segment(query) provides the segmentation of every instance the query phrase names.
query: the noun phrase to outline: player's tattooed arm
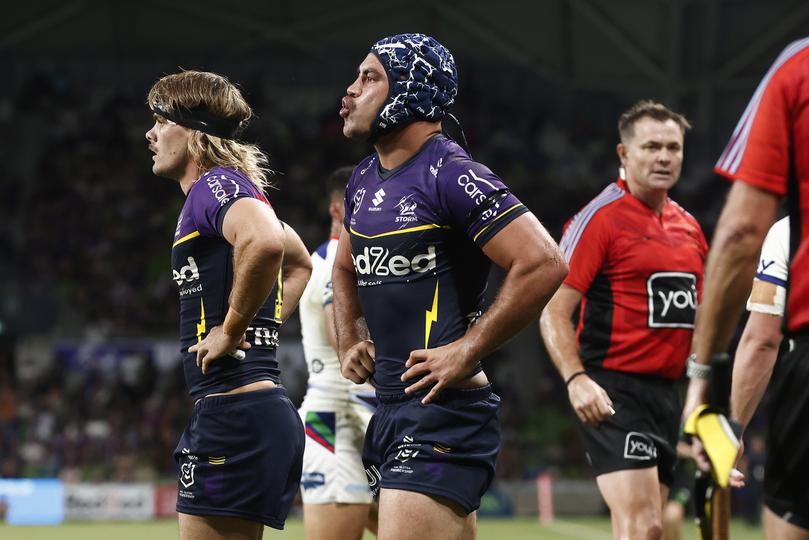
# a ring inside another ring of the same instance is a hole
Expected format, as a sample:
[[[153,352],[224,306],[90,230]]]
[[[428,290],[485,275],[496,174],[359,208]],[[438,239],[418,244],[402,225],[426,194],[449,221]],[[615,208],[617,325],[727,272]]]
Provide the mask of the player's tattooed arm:
[[[337,340],[337,350],[342,376],[358,384],[364,383],[374,372],[375,347],[370,337],[366,322],[362,313],[357,292],[357,280],[351,256],[350,235],[343,228],[339,241],[332,273],[334,327]]]
[[[260,307],[264,304],[277,279],[284,252],[284,232],[271,207],[264,202],[251,198],[241,198],[232,203],[225,216],[222,227],[223,236],[233,247],[233,266],[234,274],[228,310],[222,325],[213,328],[203,340],[189,348],[189,352],[196,352],[198,364],[206,374],[211,362],[236,348],[247,349],[250,345],[244,341],[245,331]]]
[[[563,284],[546,306],[540,317],[539,327],[543,340],[553,362],[566,384],[570,402],[575,412],[582,422],[591,425],[597,425],[614,413],[613,404],[606,391],[586,374],[578,352],[575,332],[571,320],[574,311],[581,301],[582,294],[574,288]]]
[[[311,258],[304,243],[292,227],[284,223],[284,254],[282,268],[282,303],[281,319],[284,323],[294,312],[311,275],[312,269]]]
[[[403,381],[416,377],[422,378],[405,389],[408,394],[430,388],[422,403],[430,403],[444,388],[450,388],[466,378],[477,363],[504,343],[537,316],[567,275],[568,269],[558,246],[532,213],[525,213],[504,227],[483,246],[483,252],[507,273],[494,303],[462,339],[441,347],[413,351],[406,364],[407,371],[402,376]]]

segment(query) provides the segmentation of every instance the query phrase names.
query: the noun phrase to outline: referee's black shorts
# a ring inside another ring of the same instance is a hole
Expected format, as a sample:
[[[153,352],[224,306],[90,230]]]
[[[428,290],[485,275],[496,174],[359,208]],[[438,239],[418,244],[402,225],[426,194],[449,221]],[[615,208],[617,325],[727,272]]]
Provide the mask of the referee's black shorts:
[[[657,467],[660,482],[668,486],[673,483],[676,460],[676,445],[679,431],[681,408],[680,400],[673,381],[659,377],[599,369],[588,369],[587,374],[606,391],[613,403],[615,414],[596,427],[585,425],[576,417],[588,458],[596,476],[621,470]]]
[[[809,336],[796,339],[794,349],[777,360],[768,391],[772,397],[770,415],[764,485],[764,502],[769,509],[787,521],[801,528],[809,530]]]

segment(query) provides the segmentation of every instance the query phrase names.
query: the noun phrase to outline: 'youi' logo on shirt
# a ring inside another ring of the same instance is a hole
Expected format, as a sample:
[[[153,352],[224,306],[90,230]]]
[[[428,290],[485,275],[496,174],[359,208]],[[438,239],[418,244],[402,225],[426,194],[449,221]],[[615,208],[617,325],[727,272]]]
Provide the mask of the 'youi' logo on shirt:
[[[658,272],[651,275],[647,281],[648,305],[648,327],[653,328],[693,328],[697,304],[696,275],[692,273],[676,272]]]

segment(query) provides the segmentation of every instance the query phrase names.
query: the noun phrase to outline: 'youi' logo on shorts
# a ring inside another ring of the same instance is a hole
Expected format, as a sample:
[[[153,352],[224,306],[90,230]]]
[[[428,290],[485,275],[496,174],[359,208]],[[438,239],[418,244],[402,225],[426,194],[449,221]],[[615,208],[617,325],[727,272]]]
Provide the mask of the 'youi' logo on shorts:
[[[648,305],[648,327],[653,328],[693,328],[697,304],[696,275],[692,273],[674,272],[658,272],[650,275],[647,281]]]
[[[657,448],[650,438],[645,434],[637,432],[629,432],[626,437],[625,441],[624,458],[638,460],[651,460],[657,458]]]

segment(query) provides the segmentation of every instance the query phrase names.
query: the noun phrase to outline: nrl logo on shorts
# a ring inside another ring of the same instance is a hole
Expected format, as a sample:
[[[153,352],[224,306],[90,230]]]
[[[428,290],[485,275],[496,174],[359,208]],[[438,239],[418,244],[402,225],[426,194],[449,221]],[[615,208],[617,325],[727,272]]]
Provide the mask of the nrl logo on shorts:
[[[655,445],[647,435],[637,432],[629,432],[626,437],[625,441],[624,458],[638,460],[649,460],[657,458],[657,449]]]
[[[195,464],[190,462],[184,463],[181,467],[181,472],[180,481],[185,488],[191,487],[194,483],[194,474]]]
[[[399,451],[395,457],[398,462],[404,463],[415,457],[419,454],[421,445],[420,443],[414,443],[412,436],[405,436],[403,439],[403,444],[398,445]]]

